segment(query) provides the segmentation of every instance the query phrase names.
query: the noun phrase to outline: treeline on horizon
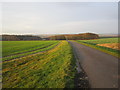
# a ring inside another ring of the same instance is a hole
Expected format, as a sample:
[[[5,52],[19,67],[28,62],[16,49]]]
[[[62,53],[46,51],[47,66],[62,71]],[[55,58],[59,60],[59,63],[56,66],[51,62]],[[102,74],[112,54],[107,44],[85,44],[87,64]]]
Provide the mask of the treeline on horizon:
[[[50,40],[80,40],[93,39],[98,39],[99,37],[99,35],[92,33],[85,33],[81,34],[69,34],[61,35],[57,35],[49,37]]]
[[[42,38],[38,36],[26,35],[2,35],[2,41],[19,41],[32,40],[42,40]]]
[[[58,35],[50,36],[45,38],[41,38],[40,36],[24,35],[2,35],[2,41],[19,41],[24,40],[22,41],[29,40],[81,40],[94,39],[98,39],[99,37],[99,35],[92,33],[85,33],[81,34],[68,34]]]

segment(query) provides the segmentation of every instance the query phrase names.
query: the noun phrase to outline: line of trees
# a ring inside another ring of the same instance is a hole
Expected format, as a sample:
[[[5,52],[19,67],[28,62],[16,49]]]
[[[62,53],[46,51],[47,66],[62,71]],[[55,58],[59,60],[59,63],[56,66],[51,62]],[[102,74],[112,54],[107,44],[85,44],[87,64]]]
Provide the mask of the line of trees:
[[[27,40],[41,40],[43,39],[37,36],[27,35],[2,35],[2,41],[14,41]]]

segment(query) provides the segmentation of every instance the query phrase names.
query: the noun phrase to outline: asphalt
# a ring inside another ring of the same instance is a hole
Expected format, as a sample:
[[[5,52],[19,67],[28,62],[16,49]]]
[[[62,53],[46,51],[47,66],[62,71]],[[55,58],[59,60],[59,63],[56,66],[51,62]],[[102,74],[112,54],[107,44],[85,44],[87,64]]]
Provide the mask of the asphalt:
[[[116,88],[120,87],[118,85],[118,60],[119,62],[118,58],[117,58],[113,56],[100,51],[78,43],[79,42],[70,41],[69,42],[73,48],[75,54],[79,61],[81,65],[81,66],[86,73],[88,77],[89,83],[92,89],[93,88]]]

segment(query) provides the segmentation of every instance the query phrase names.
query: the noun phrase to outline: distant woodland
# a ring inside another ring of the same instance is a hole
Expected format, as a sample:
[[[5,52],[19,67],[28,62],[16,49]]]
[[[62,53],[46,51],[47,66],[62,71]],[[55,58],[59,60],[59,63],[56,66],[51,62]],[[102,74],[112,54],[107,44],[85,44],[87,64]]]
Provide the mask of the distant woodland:
[[[38,36],[26,35],[2,35],[2,41],[15,41],[28,40],[41,40],[43,39]]]
[[[68,34],[58,35],[50,36],[45,38],[41,38],[40,36],[24,35],[2,35],[2,41],[19,41],[24,40],[22,41],[29,40],[82,40],[93,39],[97,39],[100,37],[96,34],[92,33],[85,33],[81,34]]]
[[[85,33],[81,34],[71,34],[61,35],[57,35],[49,37],[50,40],[80,40],[93,39],[98,39],[100,37],[96,34],[90,33]]]

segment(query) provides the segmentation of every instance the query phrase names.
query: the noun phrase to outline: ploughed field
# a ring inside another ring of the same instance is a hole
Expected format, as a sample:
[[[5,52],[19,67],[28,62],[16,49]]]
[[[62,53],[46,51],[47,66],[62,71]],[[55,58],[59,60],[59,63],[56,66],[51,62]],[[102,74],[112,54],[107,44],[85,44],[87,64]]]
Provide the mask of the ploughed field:
[[[120,53],[120,51],[119,47],[120,43],[119,44],[118,39],[120,39],[120,38],[101,38],[101,39],[87,40],[80,40],[76,41],[84,45],[97,49],[104,52],[112,55],[118,57],[120,57],[118,54]]]
[[[2,67],[3,65],[2,72],[3,78],[2,85],[3,83],[3,88],[57,88],[74,87],[74,79],[76,71],[75,67],[75,61],[71,47],[67,41],[3,41],[3,58],[4,61]],[[25,57],[18,57],[19,55],[23,56]],[[6,61],[4,58],[7,58]],[[34,55],[33,53],[34,51]]]

